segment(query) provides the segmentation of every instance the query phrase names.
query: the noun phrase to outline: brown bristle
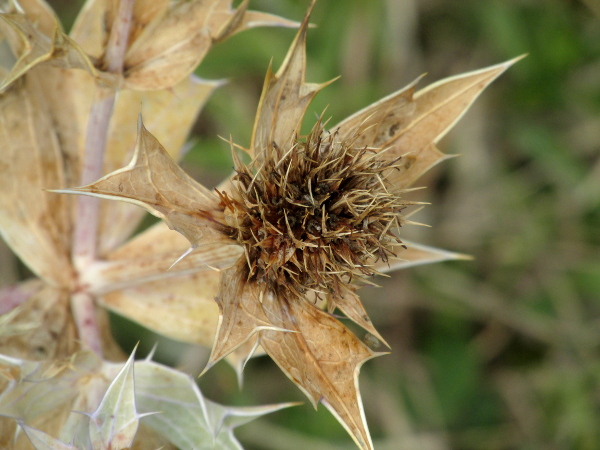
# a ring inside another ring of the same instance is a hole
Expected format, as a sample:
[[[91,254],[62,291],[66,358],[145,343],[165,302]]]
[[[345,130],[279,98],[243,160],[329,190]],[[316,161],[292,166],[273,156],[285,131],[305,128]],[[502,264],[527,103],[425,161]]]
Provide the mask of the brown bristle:
[[[350,141],[338,141],[336,133],[324,133],[320,121],[306,138],[295,142],[292,148],[281,148],[274,142],[256,162],[260,167],[242,165],[236,158],[235,186],[231,197],[220,192],[223,205],[230,217],[229,224],[236,232],[235,239],[245,248],[248,265],[248,277],[264,284],[265,288],[278,292],[284,290],[295,295],[303,295],[310,290],[320,294],[341,296],[349,283],[356,283],[378,272],[370,266],[377,260],[386,261],[393,253],[392,248],[402,243],[395,233],[401,222],[401,212],[407,204],[386,180],[386,173],[393,170],[397,161],[383,161],[373,149],[354,147],[356,138]]]

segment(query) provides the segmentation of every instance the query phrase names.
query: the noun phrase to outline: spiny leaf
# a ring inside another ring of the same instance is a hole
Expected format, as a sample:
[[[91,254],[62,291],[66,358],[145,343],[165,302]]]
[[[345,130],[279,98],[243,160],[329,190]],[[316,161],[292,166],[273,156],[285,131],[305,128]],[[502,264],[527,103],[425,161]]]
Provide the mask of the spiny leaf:
[[[128,360],[108,387],[98,407],[89,417],[89,430],[92,447],[96,449],[123,449],[129,447],[135,436],[138,427],[139,417],[136,410],[135,399],[134,370],[134,350]]]
[[[141,206],[167,223],[169,227],[183,234],[190,242],[194,248],[203,243],[230,242],[219,230],[223,221],[216,196],[185,173],[170,157],[159,142],[144,127],[140,118],[138,126],[138,138],[133,158],[128,166],[105,176],[96,182],[84,187],[53,191],[58,193],[79,194],[124,201]]]
[[[240,447],[232,432],[235,427],[260,416],[293,405],[291,404],[268,405],[251,408],[230,408],[205,400],[193,379],[183,373],[150,361],[136,362],[136,400],[140,412],[159,412],[143,419],[143,422],[159,432],[180,448],[209,449],[215,448],[236,449]]]
[[[522,57],[519,57],[497,65],[441,80],[413,94],[416,82],[401,90],[367,107],[346,119],[331,130],[339,130],[341,139],[355,134],[357,129],[365,129],[359,143],[387,150],[383,158],[390,159],[402,157],[400,170],[392,172],[392,179],[395,185],[400,188],[408,187],[429,168],[448,157],[437,150],[435,145],[454,125],[464,114],[482,91],[503,72]]]
[[[225,39],[237,32],[258,26],[295,26],[295,23],[272,15],[246,11],[248,2],[244,2],[236,8],[231,8],[232,0],[195,0],[183,2],[173,2],[145,0],[137,1],[134,7],[128,48],[125,57],[124,87],[137,90],[157,90],[169,88],[177,84],[194,70],[214,43]],[[113,3],[96,0],[90,0],[86,4],[74,26],[71,34],[83,47],[89,53],[97,57],[102,56],[103,48],[115,17],[115,7]]]
[[[408,247],[400,252],[397,258],[391,258],[388,264],[381,261],[375,263],[374,265],[377,270],[384,273],[419,265],[428,264],[438,262],[456,260],[468,260],[473,259],[468,255],[452,252],[408,241],[403,239],[403,243]]]
[[[218,361],[250,339],[257,331],[269,329],[285,332],[287,329],[273,324],[262,308],[263,293],[258,285],[246,281],[247,270],[246,261],[243,256],[235,266],[225,271],[222,276],[217,302],[220,310],[219,320],[215,340],[209,360],[204,371],[205,372]],[[270,292],[265,296],[272,296]]]
[[[125,86],[132,89],[161,89],[174,85],[197,66],[214,43],[225,39],[235,32],[257,22],[244,22],[243,18],[248,1],[243,2],[236,10],[231,8],[231,0],[194,0],[187,2],[170,3],[167,9],[148,24],[131,45],[125,57]],[[264,14],[262,24],[290,26],[290,22]]]
[[[115,110],[111,120],[104,165],[104,172],[109,173],[127,164],[131,157],[131,150],[135,147],[136,137],[136,120],[141,110],[148,119],[147,125],[172,158],[177,161],[182,157],[185,142],[198,113],[215,89],[222,85],[222,82],[203,80],[190,75],[171,88],[158,91],[141,91],[121,90],[115,104]],[[128,238],[136,229],[144,215],[144,210],[122,202],[103,202],[101,206],[99,240],[99,254],[105,255]]]
[[[70,442],[74,435],[75,428],[68,418],[75,414],[79,420],[84,416],[72,413],[73,405],[78,404],[85,407],[98,396],[98,385],[94,382],[105,379],[98,374],[101,364],[97,356],[89,352],[75,353],[72,357],[53,361],[35,362],[15,358],[11,360],[4,357],[0,360],[1,368],[10,370],[12,374],[9,384],[0,395],[0,415],[13,419],[51,435],[63,442]],[[24,443],[24,437],[16,436],[17,448]],[[99,388],[102,393],[107,388],[103,380]]]
[[[129,48],[126,55],[124,81],[125,87],[137,90],[158,90],[172,87],[193,71],[214,43],[221,41],[238,32],[260,26],[275,26],[294,27],[296,23],[273,15],[246,10],[249,2],[245,1],[236,8],[231,8],[232,0],[195,0],[183,2],[170,2],[163,0],[138,0],[134,5],[131,30],[129,38]],[[87,0],[70,34],[89,54],[99,58],[103,55],[104,50],[103,46],[111,30],[116,12],[115,3],[101,0]]]
[[[36,450],[78,450],[72,445],[64,443],[44,432],[40,430],[33,428],[21,423],[20,425],[23,430],[34,446]]]
[[[337,320],[307,301],[301,302],[295,299],[288,302],[284,299],[276,299],[266,296],[263,302],[263,306],[274,325],[293,331],[284,333],[270,330],[261,331],[259,339],[261,345],[282,370],[309,398],[315,407],[320,400],[337,418],[361,449],[373,449],[372,443],[364,415],[358,384],[358,377],[362,363],[381,354],[373,352],[366,346],[349,330]]]
[[[197,272],[216,272],[232,266],[242,253],[242,249],[236,246],[224,246],[220,244],[206,244],[196,248],[189,252],[189,242],[180,234],[168,229],[164,223],[160,222],[137,236],[107,256],[107,261],[92,265],[82,276],[82,281],[86,283],[93,292],[100,293],[138,286],[143,283],[183,276],[193,274]],[[212,275],[206,273],[206,281],[210,285],[214,284],[209,280]],[[184,258],[180,259],[183,254],[187,254]],[[217,280],[219,275],[214,273]]]
[[[265,80],[262,93],[257,112],[251,140],[250,154],[259,159],[263,158],[261,152],[274,143],[281,148],[287,148],[300,129],[302,120],[308,106],[318,91],[330,83],[318,84],[305,84],[306,60],[305,44],[309,18],[313,3],[307,13],[282,65],[276,75],[269,67]]]

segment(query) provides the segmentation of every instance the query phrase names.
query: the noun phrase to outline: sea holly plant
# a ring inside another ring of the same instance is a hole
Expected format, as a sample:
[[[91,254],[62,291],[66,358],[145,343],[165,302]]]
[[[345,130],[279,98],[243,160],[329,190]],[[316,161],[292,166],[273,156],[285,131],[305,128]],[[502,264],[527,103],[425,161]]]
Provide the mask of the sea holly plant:
[[[435,146],[487,85],[515,60],[441,81],[417,92],[416,82],[331,127],[321,118],[304,137],[300,129],[311,100],[326,84],[306,83],[305,43],[310,12],[306,16],[279,71],[268,70],[248,148],[230,142],[234,173],[212,192],[191,178],[174,161],[199,107],[213,87],[187,76],[212,44],[241,29],[261,24],[291,25],[275,16],[247,11],[247,1],[233,11],[228,1],[201,2],[89,1],[68,38],[44,3],[30,0],[2,19],[16,62],[7,74],[2,98],[2,163],[7,175],[3,176],[0,229],[7,242],[39,278],[2,291],[2,331],[0,350],[7,355],[5,388],[0,405],[25,386],[37,364],[60,365],[68,380],[79,378],[78,358],[97,359],[100,372],[121,357],[106,326],[104,309],[112,310],[168,337],[213,347],[207,368],[226,357],[240,374],[246,360],[258,351],[267,353],[315,406],[321,401],[335,416],[361,448],[373,448],[357,387],[361,364],[377,354],[337,319],[341,313],[384,343],[360,301],[356,291],[377,275],[397,268],[462,257],[456,254],[407,242],[398,233],[406,223],[410,187],[429,168],[446,158]],[[136,405],[119,424],[133,424],[141,413],[158,412],[140,419],[140,425],[183,448],[204,438],[187,430],[202,417],[216,444],[219,432],[241,422],[242,410],[212,412],[188,377],[181,381],[176,371],[155,365],[143,377],[144,364],[131,362]],[[81,390],[81,382],[71,382],[71,400],[62,403],[62,414],[29,416],[13,410],[2,425],[14,434],[18,425],[32,439],[54,439],[63,446],[81,432],[72,411],[85,411],[91,419],[108,394],[106,385]],[[165,221],[128,240],[141,218],[139,205]],[[165,380],[161,404],[145,394],[145,381]],[[145,124],[140,119],[133,139],[132,113],[141,103]],[[84,194],[75,203],[59,193]],[[97,203],[95,197],[118,200],[137,206],[114,202]],[[132,162],[119,169],[128,155]],[[48,374],[38,382],[55,379]]]

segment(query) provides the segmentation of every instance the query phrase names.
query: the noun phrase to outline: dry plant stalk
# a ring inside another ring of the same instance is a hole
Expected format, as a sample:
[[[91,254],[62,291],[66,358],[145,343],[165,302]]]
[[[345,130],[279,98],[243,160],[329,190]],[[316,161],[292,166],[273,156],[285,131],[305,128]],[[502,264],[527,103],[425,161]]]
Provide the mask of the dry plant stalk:
[[[260,346],[316,406],[321,401],[337,418],[361,449],[373,448],[357,384],[361,365],[377,355],[332,315],[336,309],[385,343],[371,322],[355,291],[377,274],[406,266],[458,258],[462,256],[400,240],[406,191],[425,171],[446,158],[435,146],[483,89],[516,60],[443,80],[415,93],[416,82],[327,129],[320,119],[307,137],[299,135],[301,123],[313,96],[326,85],[305,83],[305,45],[310,9],[278,73],[268,70],[249,149],[230,143],[236,172],[213,192],[200,185],[181,170],[174,161],[197,112],[216,84],[196,80],[188,76],[213,44],[235,32],[257,25],[292,25],[287,20],[247,10],[247,1],[232,11],[229,1],[150,2],[145,0],[113,2],[89,0],[68,38],[62,31],[53,14],[41,0],[21,1],[25,13],[2,14],[5,33],[18,59],[5,79],[1,96],[2,167],[10,168],[2,182],[0,230],[9,244],[39,278],[0,293],[3,330],[0,340],[0,352],[17,359],[3,362],[13,373],[0,403],[17,390],[24,376],[39,366],[24,368],[24,360],[47,360],[50,367],[90,350],[107,358],[123,358],[110,337],[101,307],[108,308],[168,337],[213,347],[207,369],[226,356],[240,374],[245,362]],[[75,403],[65,402],[62,417],[8,415],[20,421],[27,434],[60,430],[58,440],[79,429],[70,416],[74,404],[85,405],[89,412],[105,408],[115,383],[76,390]],[[140,210],[121,203],[72,203],[59,192],[119,200],[146,208],[179,234],[160,224],[125,242],[140,221]],[[140,120],[131,163],[119,170],[134,143],[132,120],[141,101],[153,136]],[[106,379],[109,362],[62,364],[56,374],[70,374],[66,367],[82,367]],[[141,416],[135,408],[126,414],[137,425],[127,428],[128,446]],[[121,380],[133,380],[133,359],[119,371]],[[86,438],[106,443],[107,436],[91,428]],[[6,418],[1,426],[13,434],[17,422]],[[105,156],[97,145],[99,134],[108,143]],[[246,166],[237,154],[244,150],[252,159]],[[93,183],[91,175],[111,172]],[[81,179],[88,185],[67,190]],[[177,278],[177,283],[164,283],[165,278]]]

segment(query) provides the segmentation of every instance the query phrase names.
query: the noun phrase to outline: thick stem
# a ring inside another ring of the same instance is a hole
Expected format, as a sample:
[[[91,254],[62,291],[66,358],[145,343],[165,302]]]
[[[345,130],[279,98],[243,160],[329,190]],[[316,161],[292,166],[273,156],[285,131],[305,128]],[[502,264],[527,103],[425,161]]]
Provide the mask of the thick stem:
[[[102,350],[101,341],[96,318],[94,297],[90,294],[86,292],[78,292],[71,295],[71,307],[79,335],[82,345],[88,349],[93,351],[99,355],[102,355]]]
[[[98,88],[90,113],[86,137],[80,185],[88,185],[101,177],[103,173],[104,150],[106,146],[108,126],[114,108],[115,92],[104,88]],[[79,273],[83,272],[96,258],[96,253],[99,218],[99,199],[87,196],[77,196],[77,212],[74,232],[72,253],[74,265]]]
[[[114,89],[98,87],[90,113],[86,137],[82,164],[81,185],[88,185],[103,176],[103,164],[109,124],[113,112],[116,93]],[[78,273],[82,273],[97,258],[97,242],[99,218],[99,200],[92,197],[80,196],[77,201],[72,250],[73,263]],[[104,64],[108,72],[119,74],[123,69],[123,63],[130,29],[134,0],[121,0],[110,34],[106,50]],[[93,297],[88,294],[76,293],[70,301],[81,341],[94,351],[100,352],[100,339],[95,317]]]

